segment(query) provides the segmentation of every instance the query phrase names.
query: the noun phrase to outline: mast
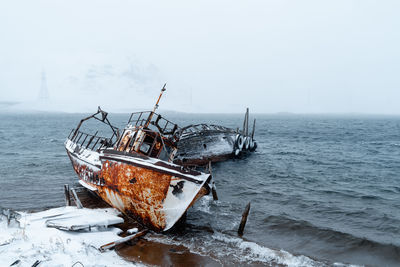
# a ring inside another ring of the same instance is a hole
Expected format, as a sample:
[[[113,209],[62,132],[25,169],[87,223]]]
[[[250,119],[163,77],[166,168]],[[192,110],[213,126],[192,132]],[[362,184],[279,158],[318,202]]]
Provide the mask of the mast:
[[[165,88],[166,86],[166,82],[161,90],[160,94],[156,103],[154,107],[152,112],[150,114],[147,120],[145,126],[144,124],[144,128],[147,128],[150,123],[153,116],[155,112],[159,105],[158,105],[161,98],[163,94],[163,92],[167,89]]]
[[[41,103],[47,103],[49,99],[49,95],[47,87],[46,74],[44,70],[42,70],[41,79],[41,87],[40,89],[38,98]]]

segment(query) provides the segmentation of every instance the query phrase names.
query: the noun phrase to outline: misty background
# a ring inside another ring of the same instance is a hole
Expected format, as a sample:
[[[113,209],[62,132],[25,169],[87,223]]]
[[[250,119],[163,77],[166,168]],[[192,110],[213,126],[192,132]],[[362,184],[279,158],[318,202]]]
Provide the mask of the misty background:
[[[119,0],[53,1],[16,1],[0,1],[0,110],[43,110],[77,112],[95,112],[98,105],[111,112],[122,112],[152,108],[162,86],[167,82],[167,90],[161,102],[162,109],[190,112],[204,112],[243,113],[246,106],[253,112],[266,113],[284,112],[307,113],[357,113],[400,114],[400,49],[400,1],[346,0],[324,1],[317,0],[291,1],[284,0],[242,1],[136,1]],[[45,77],[48,97],[40,99],[40,91],[43,86],[42,73]]]

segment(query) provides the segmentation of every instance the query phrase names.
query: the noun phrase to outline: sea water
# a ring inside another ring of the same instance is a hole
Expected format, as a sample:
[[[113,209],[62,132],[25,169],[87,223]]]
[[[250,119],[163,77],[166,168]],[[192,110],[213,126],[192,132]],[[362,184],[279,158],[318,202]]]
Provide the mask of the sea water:
[[[287,114],[265,115],[256,114],[256,129],[257,151],[246,157],[214,164],[213,169],[219,200],[214,202],[211,197],[202,198],[188,213],[185,232],[165,235],[153,234],[146,238],[160,242],[185,245],[193,252],[213,257],[223,264],[246,264],[304,266],[316,266],[350,264],[380,266],[400,266],[400,117],[376,116],[293,115]],[[64,205],[63,184],[70,184],[78,188],[77,177],[66,154],[63,143],[70,132],[86,114],[41,113],[35,114],[18,114],[2,113],[0,117],[0,206],[17,210],[35,210]],[[234,128],[241,127],[244,115],[200,114],[169,113],[166,118],[182,126],[201,122],[218,124]],[[236,233],[244,207],[251,201],[251,209],[243,238],[238,237]],[[110,114],[110,119],[117,127],[123,127],[129,118],[129,114]],[[95,125],[88,126],[95,132]]]

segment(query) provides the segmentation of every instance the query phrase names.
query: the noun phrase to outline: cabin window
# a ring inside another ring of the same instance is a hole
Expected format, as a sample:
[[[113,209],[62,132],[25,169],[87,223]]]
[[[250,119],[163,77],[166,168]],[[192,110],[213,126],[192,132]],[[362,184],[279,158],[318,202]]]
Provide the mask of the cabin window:
[[[163,146],[163,147],[160,154],[159,159],[163,160],[164,161],[169,161],[169,157],[171,152],[171,148],[167,146]]]
[[[140,151],[145,154],[148,154],[153,144],[154,140],[155,139],[151,136],[150,135],[146,135],[143,141],[143,142],[140,147]]]
[[[151,151],[149,152],[149,156],[151,157],[158,158],[158,154],[159,155],[161,150],[163,146],[163,144],[160,136],[158,135],[156,135],[156,137],[152,145]]]
[[[162,145],[161,141],[159,137],[158,136],[154,144],[149,156],[152,157],[153,157],[157,158],[159,154],[161,149],[162,149]]]
[[[143,143],[140,148],[140,151],[146,154],[147,154],[150,148],[150,145],[146,143]]]

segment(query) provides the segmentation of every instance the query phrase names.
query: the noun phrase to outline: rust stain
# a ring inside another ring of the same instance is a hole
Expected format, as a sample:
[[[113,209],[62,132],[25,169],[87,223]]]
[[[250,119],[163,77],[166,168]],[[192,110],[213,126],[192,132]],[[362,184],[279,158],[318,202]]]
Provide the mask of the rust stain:
[[[129,133],[127,133],[123,138],[121,142],[121,144],[119,148],[120,152],[121,151],[126,147],[129,140]]]
[[[108,161],[103,162],[100,176],[105,180],[105,187],[98,188],[100,196],[109,201],[107,191],[110,190],[114,191],[114,194],[118,194],[123,202],[124,206],[123,212],[134,217],[144,224],[160,230],[164,228],[166,224],[165,217],[162,207],[163,202],[166,197],[172,176],[168,174],[164,174],[143,168],[123,163]]]
[[[82,180],[97,188],[97,194],[112,206],[116,207],[122,212],[148,227],[157,231],[162,231],[166,225],[166,216],[162,209],[164,200],[167,195],[171,181],[180,179],[170,174],[159,172],[144,168],[110,160],[102,161],[101,171],[95,172],[85,164],[81,164],[72,156],[70,156],[74,170]],[[203,187],[192,201],[188,208],[194,204],[199,198],[208,193],[207,189]],[[122,202],[122,205],[116,205],[114,201]]]

